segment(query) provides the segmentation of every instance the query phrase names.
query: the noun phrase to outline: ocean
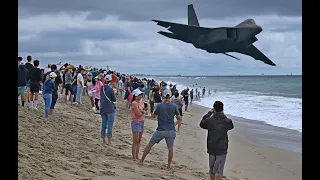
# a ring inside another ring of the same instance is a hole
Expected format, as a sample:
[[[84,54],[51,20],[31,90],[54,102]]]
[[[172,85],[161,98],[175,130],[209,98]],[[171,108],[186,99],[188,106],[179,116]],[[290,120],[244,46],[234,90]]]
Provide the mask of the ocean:
[[[251,120],[262,121],[271,125],[299,131],[302,132],[302,76],[268,76],[229,76],[199,77],[169,77],[165,76],[161,77],[154,77],[148,76],[147,78],[159,81],[163,80],[169,84],[175,84],[180,93],[185,88],[194,89],[194,95],[196,88],[201,89],[200,93],[202,93],[202,89],[204,86],[206,90],[205,97],[200,99],[196,104],[210,108],[212,108],[214,101],[222,101],[224,104],[224,111],[225,113],[233,116],[245,118]],[[208,90],[211,90],[211,95],[208,95]],[[217,93],[213,93],[215,89]]]

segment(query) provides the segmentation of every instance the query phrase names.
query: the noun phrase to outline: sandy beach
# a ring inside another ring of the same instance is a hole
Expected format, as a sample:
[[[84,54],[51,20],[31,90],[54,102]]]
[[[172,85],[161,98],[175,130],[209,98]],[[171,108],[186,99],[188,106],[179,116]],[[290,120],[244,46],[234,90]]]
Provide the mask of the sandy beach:
[[[131,159],[131,141],[130,114],[125,108],[124,100],[118,100],[113,135],[114,145],[106,147],[102,146],[100,136],[101,116],[92,112],[88,98],[84,97],[84,105],[67,105],[61,102],[57,102],[55,113],[46,120],[42,118],[44,114],[42,98],[40,95],[39,111],[30,110],[26,107],[18,107],[19,130],[18,151],[18,178],[25,180],[49,179],[84,180],[127,180],[138,179],[153,180],[168,179],[193,180],[197,179],[208,180],[208,155],[206,151],[206,131],[199,127],[199,123],[203,115],[207,112],[208,108],[196,105],[191,105],[188,112],[184,112],[183,123],[180,133],[177,133],[174,149],[173,167],[171,171],[166,170],[167,156],[167,149],[164,141],[154,146],[147,158],[145,163],[142,167]],[[302,180],[301,143],[301,133],[271,126],[256,122],[247,121],[240,118],[230,117],[234,122],[235,127],[229,134],[229,151],[225,168],[225,180]],[[149,140],[156,127],[156,119],[145,119],[145,131],[142,141],[141,152]]]

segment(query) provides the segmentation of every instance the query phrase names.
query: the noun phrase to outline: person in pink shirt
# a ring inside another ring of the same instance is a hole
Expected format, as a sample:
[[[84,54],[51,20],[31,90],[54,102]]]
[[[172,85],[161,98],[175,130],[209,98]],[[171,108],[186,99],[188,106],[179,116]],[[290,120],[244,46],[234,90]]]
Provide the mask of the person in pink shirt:
[[[95,89],[96,91],[94,95],[95,101],[95,107],[96,113],[99,113],[99,106],[100,94],[100,90],[103,85],[103,82],[101,82],[98,76],[98,74],[95,78]]]
[[[141,100],[142,96],[143,96],[143,92],[139,90],[134,91],[135,99],[132,103],[132,107],[131,105],[132,111],[132,119],[131,126],[133,138],[131,139],[133,140],[132,145],[132,152],[133,160],[135,161],[139,160],[139,152],[142,135],[144,131],[144,117],[147,112],[147,110],[144,104]]]
[[[94,99],[96,98],[94,98],[96,91],[95,86],[95,82],[92,78],[92,74],[89,72],[87,75],[87,79],[86,83],[87,89],[87,93],[90,99],[92,108],[95,112],[95,106]]]

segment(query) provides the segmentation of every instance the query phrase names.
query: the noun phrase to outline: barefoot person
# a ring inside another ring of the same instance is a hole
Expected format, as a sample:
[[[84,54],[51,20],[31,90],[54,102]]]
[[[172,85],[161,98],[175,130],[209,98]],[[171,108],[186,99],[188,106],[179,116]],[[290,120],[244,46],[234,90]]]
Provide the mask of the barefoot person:
[[[44,84],[43,93],[43,97],[45,105],[45,118],[48,118],[49,114],[50,107],[52,102],[52,94],[56,89],[54,81],[57,76],[58,75],[54,72],[50,72],[49,77],[49,79],[45,80]]]
[[[181,124],[181,117],[178,108],[175,104],[170,102],[170,98],[171,98],[170,94],[165,94],[163,102],[158,104],[154,112],[151,116],[151,118],[153,118],[157,117],[158,119],[158,126],[152,137],[147,145],[144,150],[143,155],[139,163],[142,165],[147,155],[150,151],[152,147],[155,143],[159,143],[161,140],[165,139],[167,145],[168,151],[168,161],[167,168],[170,170],[173,157],[173,148],[174,142],[176,135],[174,116],[176,116],[178,125],[179,124]]]
[[[140,144],[142,136],[144,129],[144,116],[147,112],[145,108],[144,104],[141,100],[143,95],[143,92],[138,89],[137,88],[134,92],[135,99],[132,103],[132,119],[131,126],[133,138],[132,147],[132,152],[133,160],[139,160],[139,154]]]
[[[200,127],[208,130],[207,141],[207,152],[209,155],[209,172],[211,180],[222,180],[224,167],[226,159],[228,147],[228,136],[227,132],[234,127],[231,119],[227,118],[223,112],[223,103],[219,101],[216,101],[213,107],[207,114],[203,116],[202,120],[200,123]]]
[[[112,134],[113,126],[115,115],[115,107],[114,103],[116,99],[114,92],[111,86],[110,85],[112,78],[110,75],[106,75],[104,79],[105,79],[105,84],[102,88],[101,86],[100,95],[100,114],[102,118],[101,135],[101,137],[103,141],[103,145],[107,145],[105,144],[111,145]],[[107,130],[107,134],[108,144],[106,141],[106,128]]]

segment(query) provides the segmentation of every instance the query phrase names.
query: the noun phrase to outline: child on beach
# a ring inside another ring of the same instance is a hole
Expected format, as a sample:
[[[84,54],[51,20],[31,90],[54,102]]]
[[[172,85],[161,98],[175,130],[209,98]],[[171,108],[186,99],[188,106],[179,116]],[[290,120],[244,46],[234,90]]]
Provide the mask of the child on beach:
[[[135,99],[132,103],[132,119],[131,126],[133,138],[131,139],[133,140],[132,145],[132,153],[133,159],[134,161],[139,160],[139,152],[141,140],[144,129],[144,116],[147,112],[147,108],[146,110],[144,103],[141,101],[143,94],[143,92],[138,89],[137,88],[134,92]]]
[[[89,72],[87,76],[88,77],[86,83],[88,96],[89,96],[92,108],[92,109],[94,112],[96,108],[95,107],[95,102],[94,102],[95,100],[94,99],[96,91],[95,86],[95,80],[92,78],[92,74]]]
[[[43,97],[45,105],[45,118],[48,118],[50,108],[52,101],[52,92],[57,89],[55,89],[55,85],[54,83],[55,79],[57,76],[55,72],[51,72],[49,76],[49,79],[48,79],[44,82]]]
[[[98,76],[96,76],[95,79],[96,83],[95,84],[95,89],[96,91],[94,95],[95,101],[95,107],[96,113],[99,113],[99,106],[100,94],[100,90],[103,85],[103,84],[100,80]]]

